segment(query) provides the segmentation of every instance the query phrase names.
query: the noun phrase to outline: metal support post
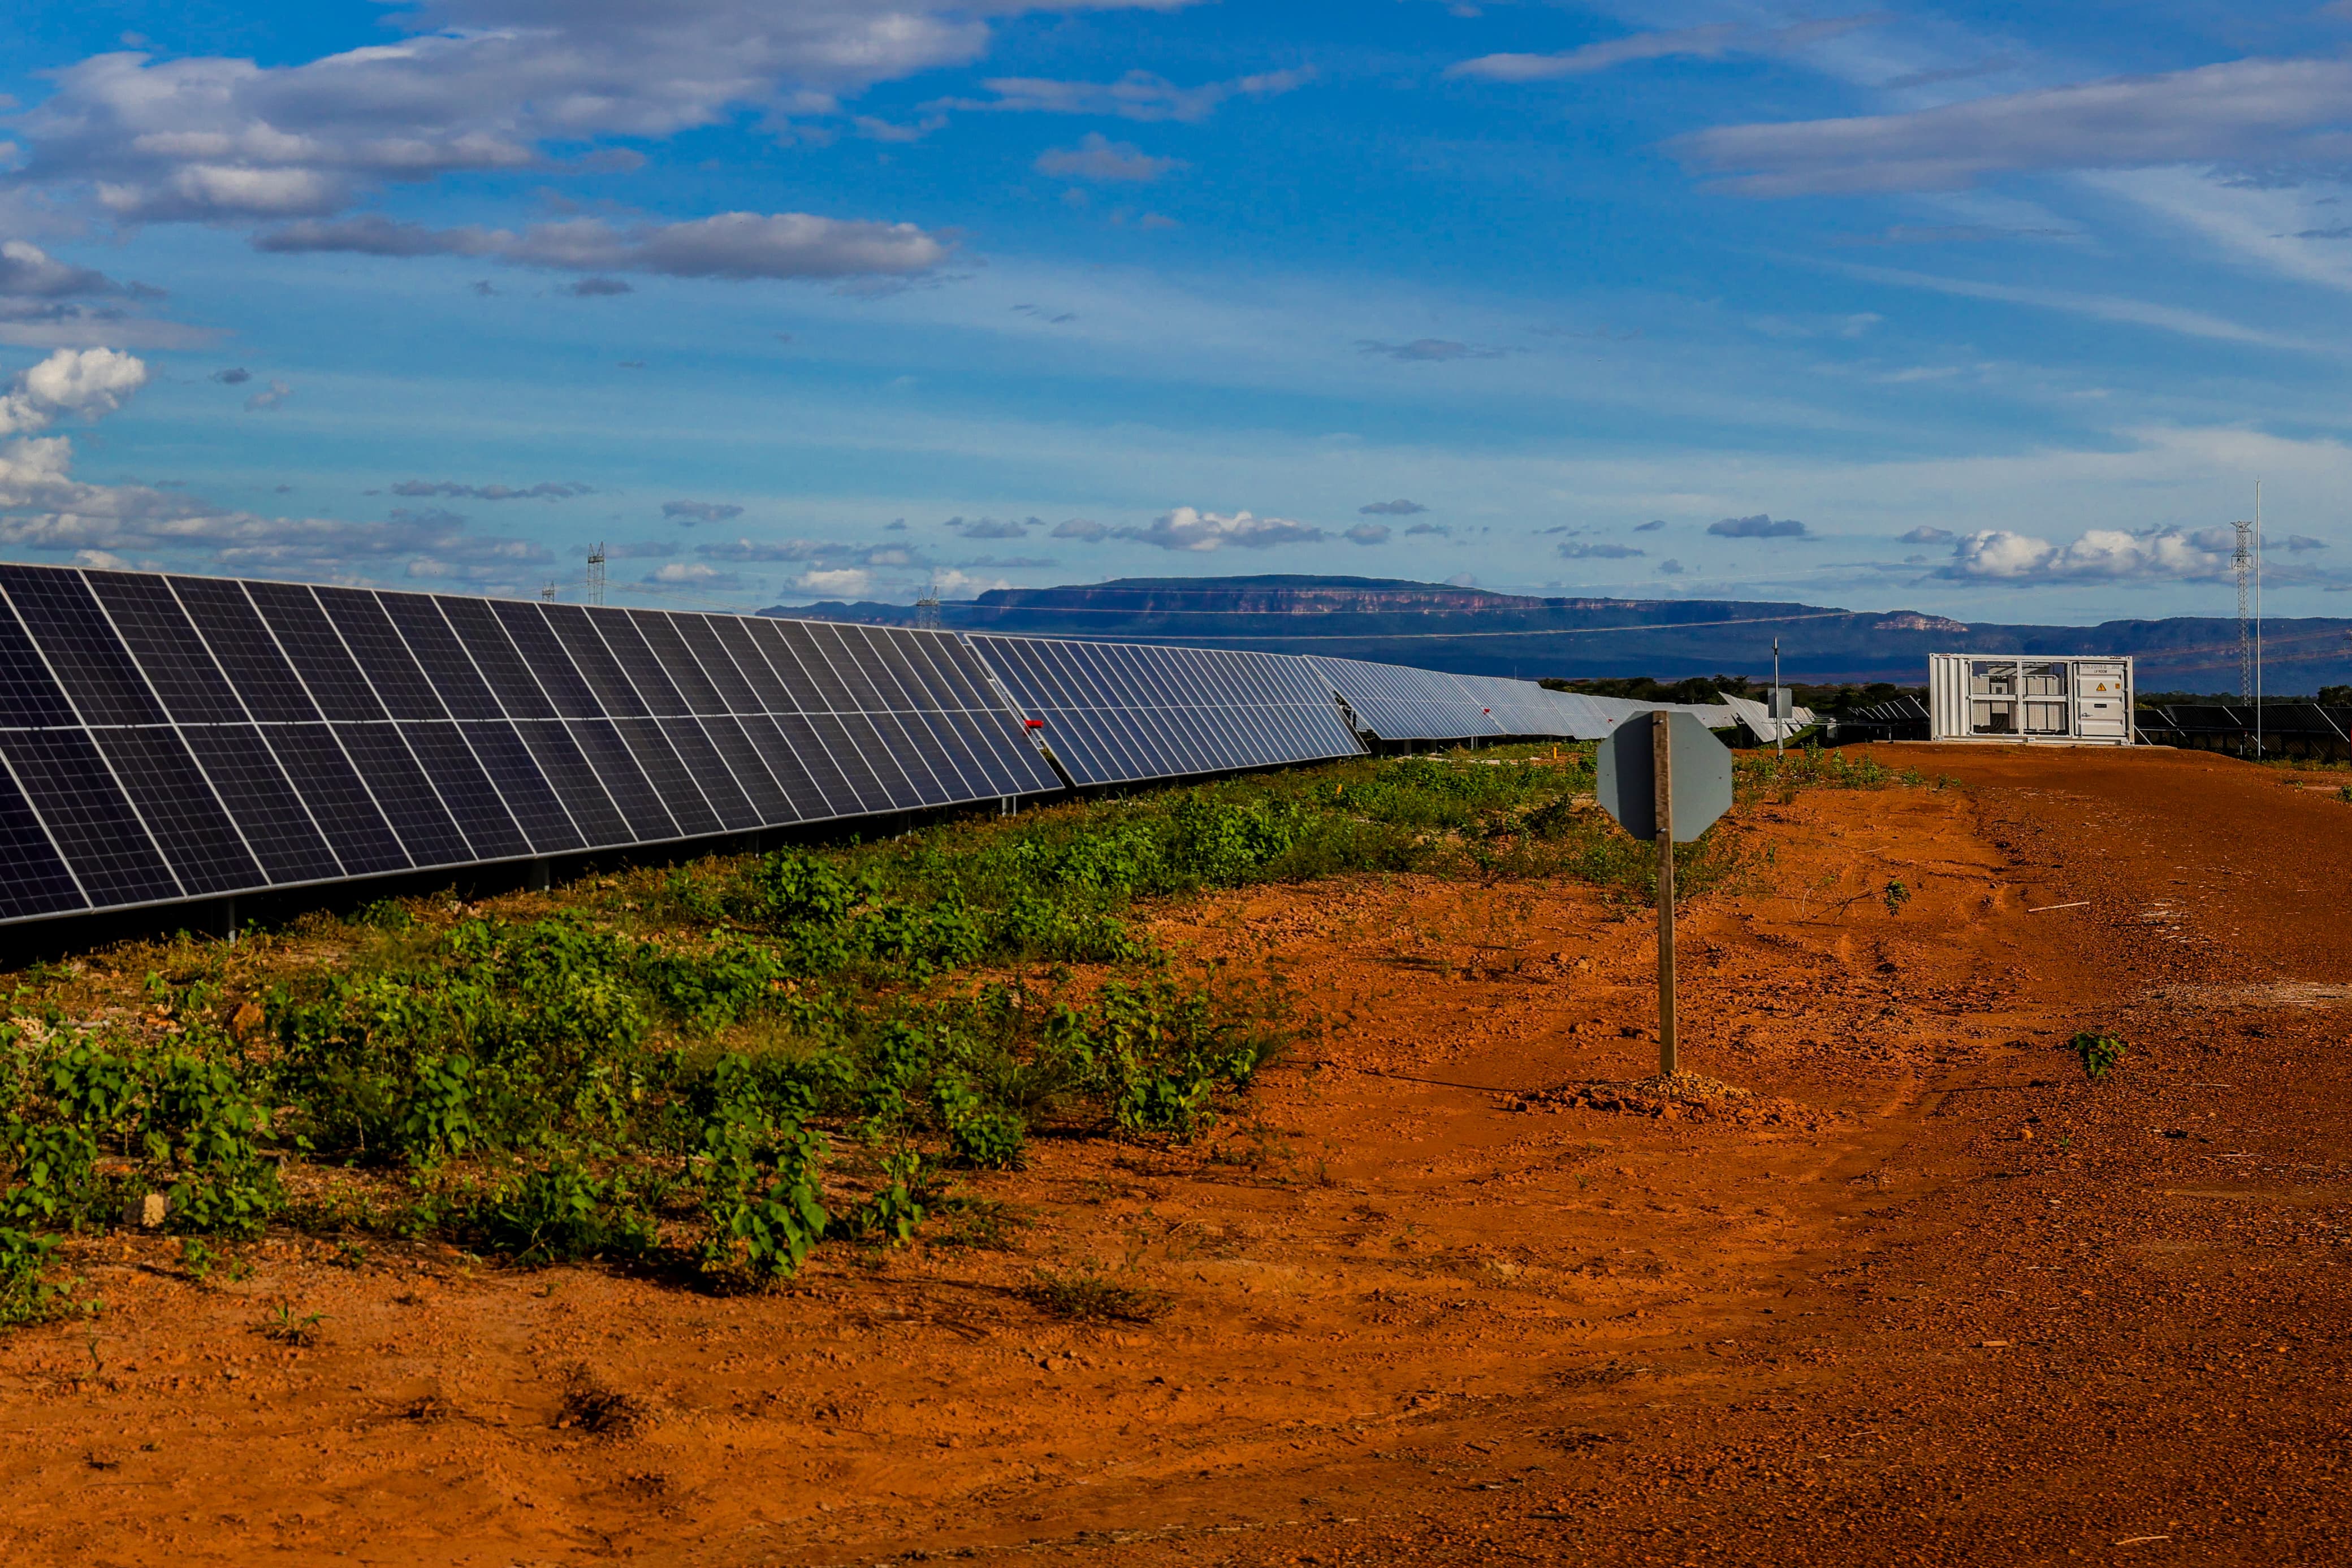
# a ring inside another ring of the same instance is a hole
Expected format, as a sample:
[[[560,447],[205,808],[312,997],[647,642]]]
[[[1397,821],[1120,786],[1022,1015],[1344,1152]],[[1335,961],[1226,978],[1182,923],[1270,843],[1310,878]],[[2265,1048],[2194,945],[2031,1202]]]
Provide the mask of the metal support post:
[[[551,862],[544,859],[534,859],[529,864],[527,875],[527,887],[529,891],[546,892],[551,888]]]
[[[1673,792],[1670,713],[1660,711],[1653,713],[1654,769],[1658,863],[1657,872],[1660,1075],[1670,1077],[1677,1071],[1675,1013]]]

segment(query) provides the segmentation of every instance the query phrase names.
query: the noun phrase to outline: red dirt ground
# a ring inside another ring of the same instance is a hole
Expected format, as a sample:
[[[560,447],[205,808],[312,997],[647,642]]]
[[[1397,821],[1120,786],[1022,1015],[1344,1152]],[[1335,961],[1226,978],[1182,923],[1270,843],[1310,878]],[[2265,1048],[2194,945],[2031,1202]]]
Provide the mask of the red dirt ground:
[[[1286,984],[1325,1029],[1264,1080],[1253,1113],[1187,1151],[1049,1142],[1026,1173],[979,1184],[1027,1217],[990,1247],[932,1239],[877,1260],[824,1253],[786,1293],[715,1300],[595,1268],[506,1272],[440,1249],[379,1249],[353,1267],[298,1239],[260,1245],[247,1280],[195,1285],[146,1238],[94,1242],[75,1260],[105,1315],[0,1339],[0,1558],[11,1563],[877,1563],[953,1557],[1115,1564],[1578,1562],[1606,1563],[2329,1563],[2352,1561],[2352,1504],[2344,1500],[2352,1067],[2344,1050],[2352,808],[2271,771],[2194,753],[1874,747],[1879,760],[1961,779],[1962,788],[1814,792],[1748,811],[1738,828],[1774,858],[1746,887],[1703,898],[1683,925],[1685,1066],[1755,1092],[1735,1115],[1657,1117],[1579,1103],[1577,1087],[1654,1068],[1653,924],[1576,885],[1479,887],[1398,877],[1252,891],[1173,909],[1162,935]],[[1153,1322],[1070,1327],[1019,1294],[1038,1270],[1087,1264],[1166,1303]],[[2111,1081],[2093,1085],[2063,1044],[2090,1026],[2119,1030],[2133,1049]],[[282,1348],[252,1331],[278,1303],[326,1314],[316,1348]]]

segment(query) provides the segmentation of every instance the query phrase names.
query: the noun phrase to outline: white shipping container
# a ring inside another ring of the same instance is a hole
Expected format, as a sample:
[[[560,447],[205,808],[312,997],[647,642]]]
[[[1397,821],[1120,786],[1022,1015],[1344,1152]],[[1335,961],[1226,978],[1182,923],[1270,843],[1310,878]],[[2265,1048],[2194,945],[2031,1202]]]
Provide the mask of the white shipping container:
[[[2133,667],[2129,657],[2085,656],[1990,656],[1979,654],[1930,654],[1929,689],[1932,739],[2050,744],[2130,745],[2133,741]]]

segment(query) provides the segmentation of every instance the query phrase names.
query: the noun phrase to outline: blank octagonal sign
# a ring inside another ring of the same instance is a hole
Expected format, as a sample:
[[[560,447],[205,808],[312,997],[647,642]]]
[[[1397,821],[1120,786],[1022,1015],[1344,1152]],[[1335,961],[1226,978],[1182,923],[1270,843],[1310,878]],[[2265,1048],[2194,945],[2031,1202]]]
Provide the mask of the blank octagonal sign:
[[[1693,841],[1729,809],[1732,802],[1732,757],[1694,714],[1668,713],[1675,839],[1678,842]],[[1621,723],[1599,746],[1596,758],[1596,789],[1601,803],[1631,836],[1645,841],[1656,838],[1654,715],[1643,712]]]

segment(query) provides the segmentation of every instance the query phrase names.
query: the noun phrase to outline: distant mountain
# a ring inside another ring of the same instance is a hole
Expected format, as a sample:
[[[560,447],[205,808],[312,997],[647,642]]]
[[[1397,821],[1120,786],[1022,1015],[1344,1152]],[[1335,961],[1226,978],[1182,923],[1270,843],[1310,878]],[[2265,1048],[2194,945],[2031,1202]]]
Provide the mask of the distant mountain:
[[[940,606],[940,623],[954,629],[1326,653],[1470,674],[1541,676],[1769,674],[1771,640],[1781,638],[1783,674],[1795,681],[1923,681],[1930,652],[2128,654],[2137,658],[2142,690],[2235,688],[2238,632],[2233,619],[2193,617],[2106,622],[2094,627],[1967,622],[1912,611],[1857,612],[1796,602],[1519,596],[1443,584],[1333,576],[1274,575],[1230,578],[1135,579],[1045,589],[996,591]],[[2273,620],[2265,626],[2267,688],[2281,695],[2352,680],[2352,619]],[[913,606],[830,602],[763,613],[895,626],[916,622]]]

